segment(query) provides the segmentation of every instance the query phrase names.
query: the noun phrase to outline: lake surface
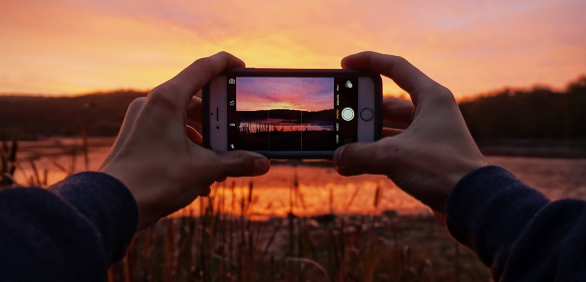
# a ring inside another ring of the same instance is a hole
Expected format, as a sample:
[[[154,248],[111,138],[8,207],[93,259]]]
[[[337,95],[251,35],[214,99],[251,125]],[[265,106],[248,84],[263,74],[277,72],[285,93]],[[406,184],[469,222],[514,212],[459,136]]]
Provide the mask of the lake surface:
[[[213,200],[222,203],[226,210],[240,213],[240,199],[247,199],[251,184],[253,189],[254,214],[260,218],[272,216],[284,216],[290,211],[298,215],[324,214],[333,211],[337,213],[379,213],[390,208],[402,214],[430,214],[429,209],[397,188],[392,181],[383,176],[366,175],[351,177],[340,177],[332,167],[325,167],[321,163],[309,162],[306,166],[274,165],[266,175],[253,178],[231,178],[222,183],[214,184],[212,191]],[[520,179],[553,200],[564,198],[576,198],[586,200],[586,159],[566,159],[486,156],[489,163],[501,166],[511,171]],[[19,163],[15,178],[20,184],[25,185],[38,174],[42,181],[46,171],[48,185],[59,182],[70,173],[86,170],[86,166],[80,145],[81,139],[52,138],[48,140],[20,142]],[[91,138],[87,170],[97,170],[107,155],[114,138]],[[190,207],[177,213],[199,212],[199,200],[195,200]],[[378,206],[374,206],[376,190],[379,189]]]
[[[240,125],[240,130],[243,131],[246,126],[250,131],[254,133],[258,131],[262,132],[266,130],[267,126],[270,126],[270,131],[307,131],[305,130],[314,131],[333,131],[333,123],[329,121],[305,120],[307,121],[284,119],[269,118],[265,119],[256,119],[252,120],[242,121]]]

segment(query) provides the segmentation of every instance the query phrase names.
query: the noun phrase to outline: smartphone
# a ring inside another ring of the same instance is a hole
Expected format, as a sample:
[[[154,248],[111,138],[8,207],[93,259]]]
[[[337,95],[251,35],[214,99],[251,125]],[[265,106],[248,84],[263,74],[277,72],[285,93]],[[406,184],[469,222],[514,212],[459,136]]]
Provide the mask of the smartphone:
[[[288,159],[331,159],[335,150],[339,147],[354,142],[373,142],[380,139],[382,128],[382,81],[380,76],[372,72],[363,70],[269,69],[240,68],[227,70],[210,81],[202,90],[202,121],[204,146],[215,151],[245,150],[257,152],[269,158]]]

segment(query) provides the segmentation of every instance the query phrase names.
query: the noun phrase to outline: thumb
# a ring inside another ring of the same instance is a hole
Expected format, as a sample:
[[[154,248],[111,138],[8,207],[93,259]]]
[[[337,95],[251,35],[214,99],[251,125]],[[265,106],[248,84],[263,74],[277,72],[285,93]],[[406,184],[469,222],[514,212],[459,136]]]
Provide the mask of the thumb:
[[[367,173],[370,174],[385,174],[386,165],[383,150],[387,150],[382,145],[382,141],[389,138],[384,139],[373,143],[355,143],[344,146],[337,149],[334,154],[334,162],[340,175],[347,176],[359,175]]]
[[[223,175],[220,177],[256,176],[266,174],[270,168],[270,163],[268,159],[260,154],[244,151],[226,151],[224,152],[217,152],[221,160],[221,170]]]

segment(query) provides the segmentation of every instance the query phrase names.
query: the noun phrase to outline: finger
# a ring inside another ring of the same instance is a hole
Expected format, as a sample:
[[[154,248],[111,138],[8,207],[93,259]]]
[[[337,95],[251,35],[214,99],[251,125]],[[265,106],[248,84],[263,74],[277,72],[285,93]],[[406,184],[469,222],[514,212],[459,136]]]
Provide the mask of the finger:
[[[336,164],[337,170],[340,175],[347,176],[357,175],[366,173],[373,174],[384,174],[384,169],[386,168],[385,161],[385,157],[381,155],[379,148],[382,144],[381,141],[370,143],[355,143],[344,146],[337,149],[334,154],[334,163]]]
[[[201,189],[199,196],[203,197],[207,197],[209,196],[211,192],[211,188],[209,187],[203,187],[205,188]]]
[[[202,146],[203,142],[203,139],[201,135],[192,127],[188,125],[186,125],[186,134],[189,139],[194,143],[200,146]]]
[[[146,101],[146,97],[141,97],[134,100],[129,106],[125,117],[119,133],[114,144],[111,149],[109,154],[103,163],[102,167],[110,163],[112,159],[116,156],[125,143],[133,128],[136,122],[138,116],[142,110]]]
[[[201,98],[193,96],[189,104],[187,112],[187,118],[197,124],[201,126],[202,124],[202,102]]]
[[[419,104],[427,92],[423,90],[438,86],[438,84],[402,57],[382,54],[368,51],[359,53],[345,57],[341,63],[343,68],[368,69],[391,78],[397,85],[410,94],[415,104]]]
[[[404,130],[392,128],[383,128],[382,131],[382,135],[381,133],[382,138],[388,137],[392,137],[400,134],[404,132]]]
[[[207,83],[215,76],[219,74],[227,68],[245,67],[245,63],[227,52],[221,52],[212,56],[199,59],[186,68],[170,80],[158,86],[148,94],[147,99],[152,103],[157,104],[173,112],[176,112],[183,117],[193,96]]]
[[[268,159],[260,154],[244,151],[228,151],[224,152],[218,152],[222,162],[221,167],[222,175],[219,177],[228,176],[232,177],[245,176],[256,176],[265,174],[270,169],[270,163]]]
[[[407,100],[392,97],[388,97],[383,99],[383,111],[382,115],[384,120],[387,120],[393,123],[399,124],[408,125],[412,122],[415,110],[415,108],[412,102]]]

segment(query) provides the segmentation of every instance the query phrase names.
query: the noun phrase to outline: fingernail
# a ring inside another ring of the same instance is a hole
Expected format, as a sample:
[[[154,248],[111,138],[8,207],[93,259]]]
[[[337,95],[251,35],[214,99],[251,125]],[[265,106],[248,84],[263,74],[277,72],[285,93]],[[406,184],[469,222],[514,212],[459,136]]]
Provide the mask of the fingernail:
[[[270,168],[270,162],[268,159],[264,158],[260,158],[255,160],[255,165],[254,174],[257,175],[261,175],[267,172]]]
[[[248,150],[247,154],[252,155],[250,156],[260,159],[266,158],[264,156],[258,153],[253,152],[249,151]]]
[[[345,146],[343,147],[341,147],[336,150],[334,156],[334,162],[337,167],[343,167],[344,165],[344,163],[342,161],[342,154],[345,148]]]

